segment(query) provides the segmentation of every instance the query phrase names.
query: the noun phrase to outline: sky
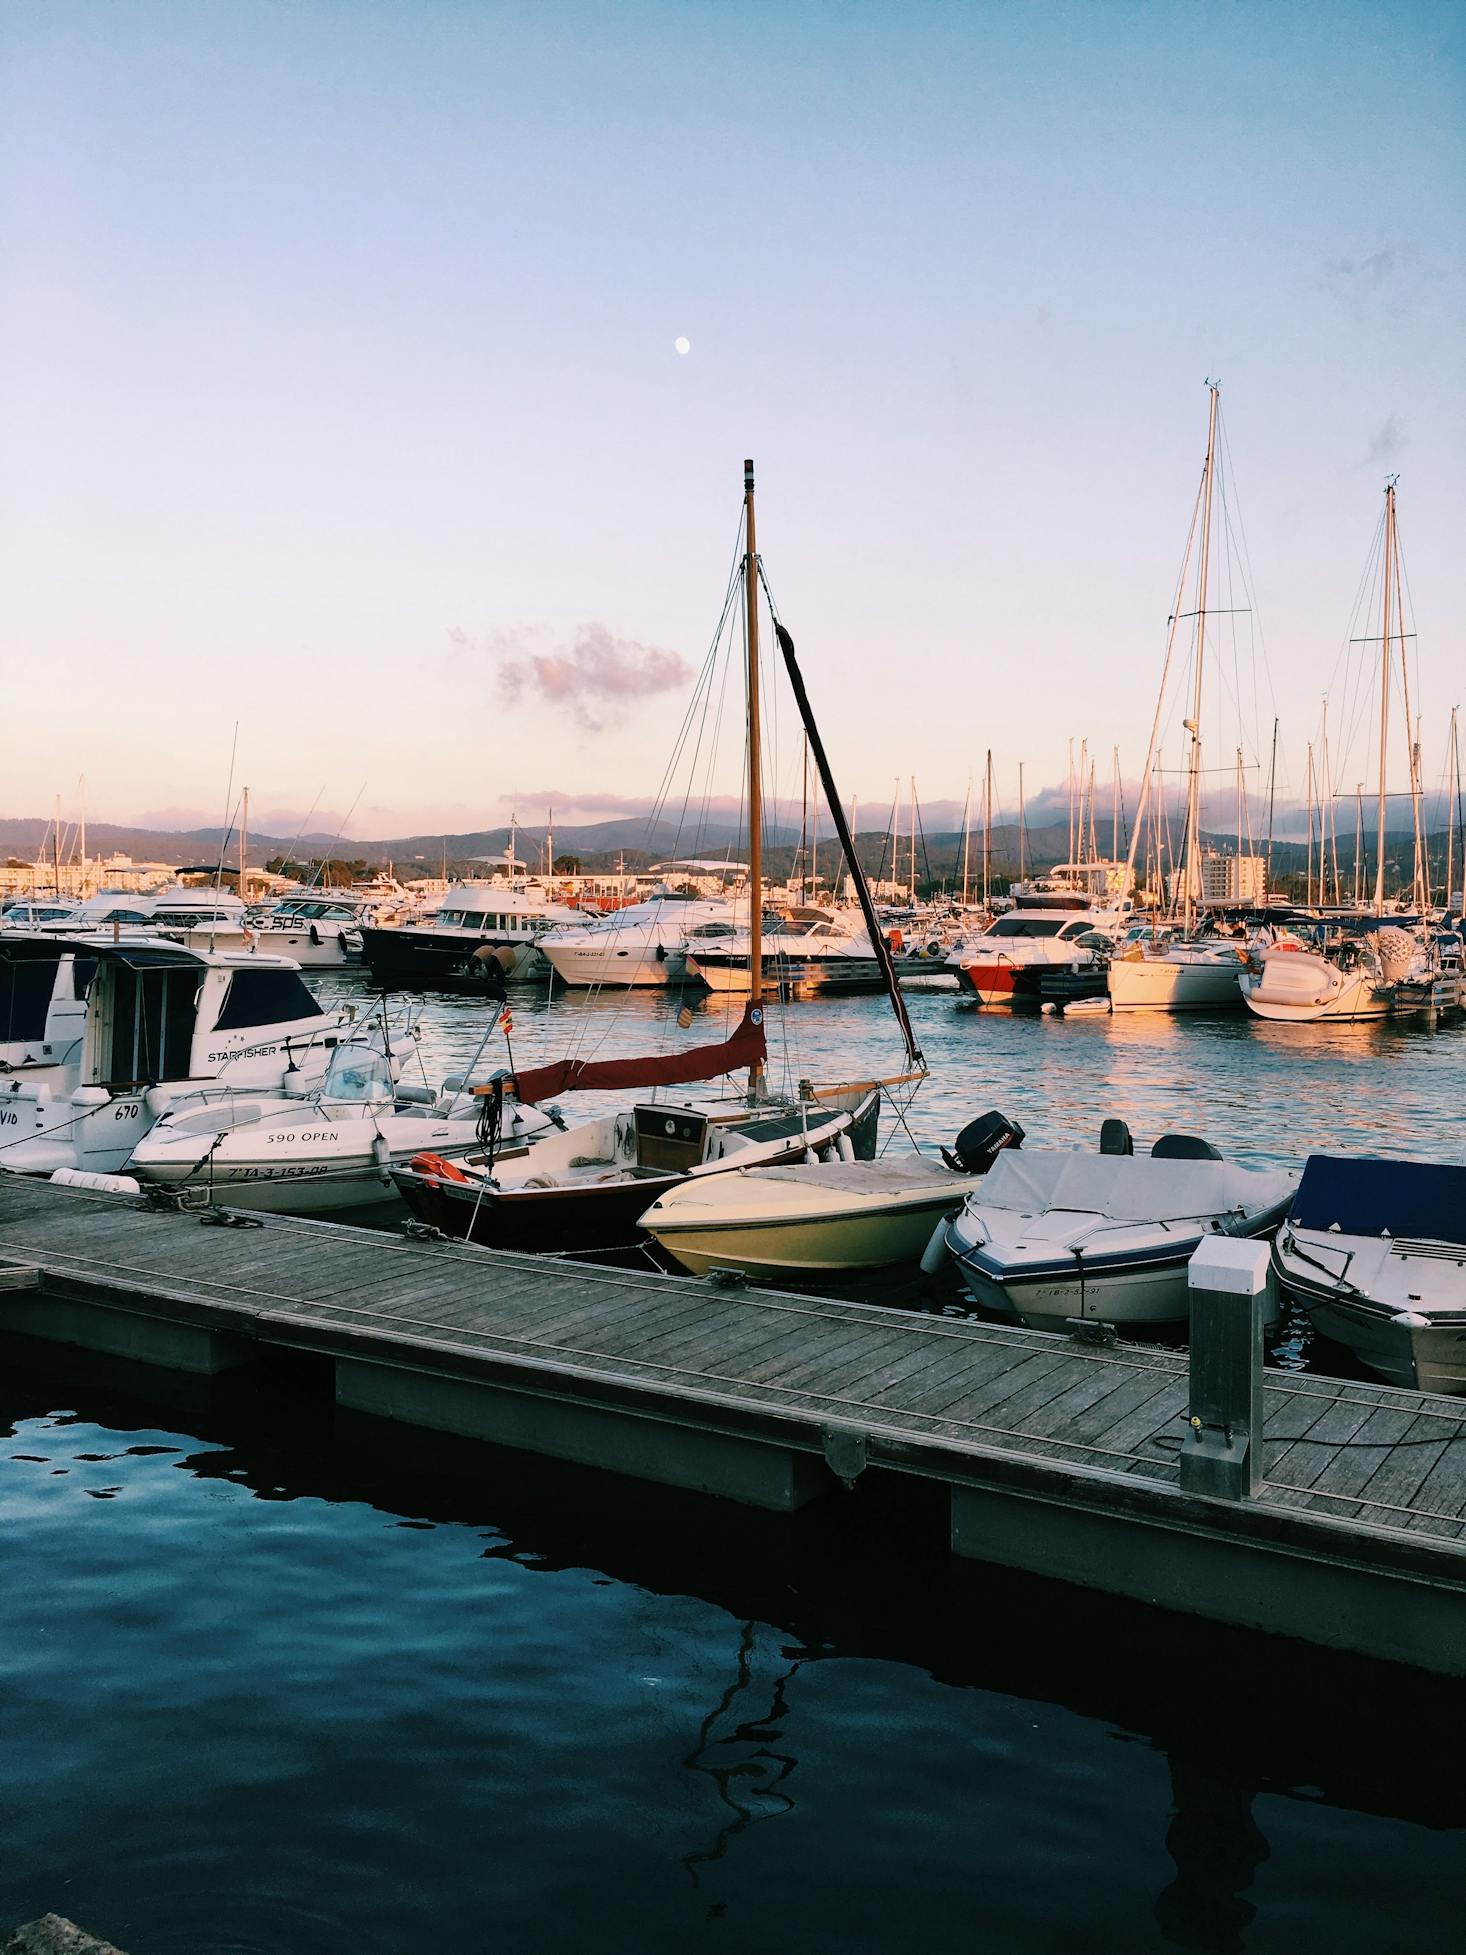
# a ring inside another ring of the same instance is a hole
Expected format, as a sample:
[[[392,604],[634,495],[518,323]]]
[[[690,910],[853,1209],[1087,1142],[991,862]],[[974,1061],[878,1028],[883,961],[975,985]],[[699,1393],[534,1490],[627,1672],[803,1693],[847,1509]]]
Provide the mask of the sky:
[[[1279,716],[1279,793],[1300,790],[1325,691],[1348,692],[1341,659],[1370,548],[1387,473],[1397,471],[1428,786],[1442,771],[1446,714],[1465,691],[1461,369],[1466,329],[1466,10],[1455,4],[931,4],[456,4],[454,0],[9,1],[0,28],[0,815],[76,811],[149,825],[218,821],[247,780],[256,826],[378,837],[615,814],[656,792],[718,617],[736,539],[745,455],[758,466],[760,548],[845,794],[873,807],[914,774],[923,799],[959,801],[991,748],[1001,803],[1065,779],[1070,740],[1139,778],[1205,442],[1208,379],[1221,379],[1232,561],[1251,564],[1207,698],[1208,756],[1227,764],[1240,739],[1256,787]],[[1351,752],[1335,705],[1335,779],[1369,778],[1361,712]],[[1179,767],[1180,709],[1167,711],[1168,756]]]

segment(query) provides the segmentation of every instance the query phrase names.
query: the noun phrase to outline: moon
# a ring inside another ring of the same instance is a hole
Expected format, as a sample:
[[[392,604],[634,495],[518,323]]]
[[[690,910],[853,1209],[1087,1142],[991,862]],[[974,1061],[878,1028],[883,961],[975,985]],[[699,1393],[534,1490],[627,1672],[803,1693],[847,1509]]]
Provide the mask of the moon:
[[[690,340],[684,336],[678,336],[674,342],[674,349],[678,355],[685,356],[690,352]]]

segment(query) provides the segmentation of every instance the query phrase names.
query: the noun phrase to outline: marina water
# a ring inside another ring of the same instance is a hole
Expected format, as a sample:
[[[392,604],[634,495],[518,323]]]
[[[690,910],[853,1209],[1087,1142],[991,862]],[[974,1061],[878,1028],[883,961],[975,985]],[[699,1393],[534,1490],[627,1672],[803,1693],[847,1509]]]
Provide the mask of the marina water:
[[[1139,1612],[1103,1617],[1071,1594],[996,1580],[955,1607],[936,1555],[857,1525],[812,1560],[766,1530],[731,1554],[706,1509],[690,1508],[682,1534],[643,1524],[640,1493],[607,1505],[527,1464],[502,1461],[464,1479],[406,1434],[387,1456],[266,1384],[165,1397],[163,1382],[55,1353],[0,1368],[0,1742],[0,1925],[56,1907],[139,1955],[280,1951],[800,1949],[1311,1951],[1455,1945],[1466,1841],[1461,1692],[1319,1657],[1256,1661],[1250,1638],[1212,1639]],[[928,1145],[991,1105],[1022,1121],[1033,1143],[1094,1144],[1102,1117],[1121,1115],[1144,1140],[1169,1127],[1202,1133],[1239,1159],[1286,1163],[1315,1146],[1454,1157],[1466,1036],[1392,1027],[1267,1028],[1237,1020],[1011,1020],[929,993],[911,1001],[934,1076],[909,1116]],[[525,992],[512,1012],[520,1062],[564,1050],[566,1033],[609,1054],[693,1040],[664,996],[550,1002]],[[787,1015],[795,1076],[893,1069],[889,1016],[872,1000],[801,1006]],[[465,1062],[481,1034],[482,1005],[432,1000],[419,1042],[430,1075]],[[363,988],[350,976],[317,980],[334,995]]]

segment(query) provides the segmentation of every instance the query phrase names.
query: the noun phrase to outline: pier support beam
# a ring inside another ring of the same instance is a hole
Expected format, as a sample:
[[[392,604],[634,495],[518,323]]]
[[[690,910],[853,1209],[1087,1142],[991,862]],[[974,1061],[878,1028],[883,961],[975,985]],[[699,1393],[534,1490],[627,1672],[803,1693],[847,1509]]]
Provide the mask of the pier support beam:
[[[685,1422],[685,1414],[675,1421],[580,1399],[368,1361],[339,1357],[336,1361],[336,1402],[342,1408],[691,1491],[708,1493],[769,1512],[792,1513],[832,1487],[823,1459],[785,1446]]]
[[[1229,1237],[1209,1237],[1201,1242],[1187,1267],[1190,1296],[1190,1390],[1188,1422],[1179,1462],[1182,1492],[1229,1500],[1255,1499],[1262,1481],[1264,1327],[1274,1308],[1269,1249],[1267,1243]]]
[[[255,1342],[207,1327],[73,1295],[45,1280],[20,1287],[11,1282],[0,1283],[0,1329],[43,1341],[77,1347],[109,1357],[125,1359],[198,1376],[215,1376],[257,1360],[261,1351]]]

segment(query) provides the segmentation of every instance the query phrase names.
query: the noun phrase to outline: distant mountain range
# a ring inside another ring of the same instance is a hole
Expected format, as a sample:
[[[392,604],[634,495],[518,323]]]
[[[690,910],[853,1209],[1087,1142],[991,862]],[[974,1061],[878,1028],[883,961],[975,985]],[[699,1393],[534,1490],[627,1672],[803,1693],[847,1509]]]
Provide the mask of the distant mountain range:
[[[289,853],[299,860],[317,859],[328,851],[339,859],[383,868],[390,863],[399,876],[473,874],[485,858],[505,854],[512,831],[502,827],[451,835],[425,834],[379,840],[345,839],[321,833],[292,838],[252,833],[248,839],[249,862],[258,868]],[[693,827],[631,815],[587,825],[554,828],[555,860],[573,857],[586,871],[642,867],[672,858],[722,857],[741,860],[746,846],[736,823],[715,818]],[[88,823],[86,848],[93,858],[119,853],[188,868],[237,859],[237,836],[216,826],[174,832],[103,822]],[[917,880],[961,881],[963,850],[962,832],[946,829],[917,836]],[[865,871],[905,881],[911,870],[910,832],[900,835],[894,867],[889,833],[867,829],[856,840]],[[50,854],[50,822],[38,817],[0,819],[0,857],[30,863],[43,848]],[[1039,871],[1066,857],[1070,848],[1067,820],[1027,826],[1023,850],[1024,867]],[[798,868],[799,824],[780,821],[766,832],[766,869],[779,879]],[[1017,872],[1019,853],[1017,824],[1005,823],[992,829],[990,873],[1003,881]],[[1305,842],[1276,841],[1273,847],[1274,877],[1303,872],[1308,854]],[[534,867],[541,865],[547,836],[543,825],[515,829],[517,856]],[[972,832],[966,841],[970,881],[980,887],[984,847],[981,832]],[[1396,829],[1389,836],[1389,858],[1397,865],[1408,863],[1411,831]],[[1447,848],[1443,826],[1431,835],[1431,853],[1439,880]],[[833,844],[827,817],[821,824],[819,859],[827,869]],[[1353,837],[1339,836],[1340,871],[1353,868]],[[1213,832],[1203,835],[1206,846],[1235,850],[1236,837]],[[76,854],[75,829],[63,830],[62,861]],[[1248,846],[1261,853],[1264,845],[1255,840]]]

